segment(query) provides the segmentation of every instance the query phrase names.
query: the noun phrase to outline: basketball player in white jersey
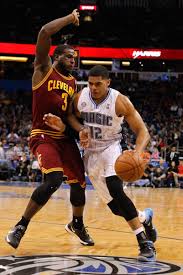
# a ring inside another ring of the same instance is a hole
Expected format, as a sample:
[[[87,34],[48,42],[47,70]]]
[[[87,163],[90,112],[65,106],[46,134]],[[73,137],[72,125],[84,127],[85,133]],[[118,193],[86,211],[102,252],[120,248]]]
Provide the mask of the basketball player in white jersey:
[[[70,110],[68,116],[68,121],[72,127],[80,133],[80,144],[85,148],[84,153],[84,161],[86,171],[92,183],[100,196],[114,214],[124,217],[135,234],[139,245],[140,251],[138,259],[142,261],[155,261],[155,249],[153,244],[156,240],[157,236],[156,231],[152,225],[152,210],[148,208],[143,212],[137,211],[133,203],[123,190],[122,182],[117,176],[114,169],[114,165],[117,158],[122,152],[120,144],[122,137],[120,132],[124,118],[131,129],[136,135],[135,154],[142,154],[150,139],[149,133],[140,115],[127,97],[121,94],[116,90],[110,88],[109,72],[104,66],[95,66],[89,71],[88,82],[89,85],[76,95],[74,99],[73,106]],[[44,115],[45,123],[57,130],[61,130],[63,126],[61,119],[51,114]],[[83,119],[83,126],[76,119],[75,115]],[[67,231],[72,232],[72,228],[66,228]],[[83,127],[86,127],[86,131],[83,131]],[[74,109],[75,116],[72,109]]]

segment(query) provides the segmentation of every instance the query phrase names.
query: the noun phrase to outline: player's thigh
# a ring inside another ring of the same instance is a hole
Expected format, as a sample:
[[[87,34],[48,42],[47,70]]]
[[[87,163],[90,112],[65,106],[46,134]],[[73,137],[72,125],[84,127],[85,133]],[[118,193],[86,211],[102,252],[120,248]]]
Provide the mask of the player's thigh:
[[[57,149],[57,145],[56,145],[52,143],[42,143],[38,145],[35,151],[35,153],[37,157],[39,165],[43,173],[47,173],[57,171],[63,171],[63,165],[62,161],[60,157],[59,150],[59,146]]]
[[[61,140],[60,143],[60,148],[59,150],[61,159],[62,159],[64,171],[64,175],[65,175],[67,179],[66,182],[69,183],[74,183],[78,182],[82,185],[85,184],[85,177],[83,160],[82,160],[80,152],[77,145],[75,141],[71,139],[67,139],[65,140]]]
[[[85,169],[86,172],[89,177],[94,177],[94,178],[98,176],[99,177],[103,175],[103,168],[104,170],[103,160],[100,152],[96,152],[86,151],[84,157],[83,157]]]
[[[103,177],[98,177],[98,178],[96,177],[91,180],[94,187],[97,192],[98,195],[106,205],[107,204],[113,199],[110,194],[108,188],[106,184],[106,179]]]
[[[84,157],[85,168],[91,182],[97,192],[98,196],[103,200],[103,202],[107,204],[108,203],[112,200],[112,198],[107,187],[106,182],[104,175],[104,163],[101,152],[96,152],[98,153],[89,152],[91,153],[87,153]]]

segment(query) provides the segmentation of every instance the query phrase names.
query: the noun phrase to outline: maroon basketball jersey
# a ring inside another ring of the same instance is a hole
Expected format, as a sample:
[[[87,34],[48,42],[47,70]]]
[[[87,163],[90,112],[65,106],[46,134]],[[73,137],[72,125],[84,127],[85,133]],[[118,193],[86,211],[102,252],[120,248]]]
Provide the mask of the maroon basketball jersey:
[[[51,113],[60,117],[64,120],[71,100],[76,90],[76,82],[75,78],[71,75],[67,77],[58,72],[53,66],[42,81],[37,85],[33,87],[32,117],[33,121],[31,135],[32,137],[36,135],[46,134],[55,138],[59,138],[63,135],[57,131],[55,131],[44,123],[43,118],[44,114]]]

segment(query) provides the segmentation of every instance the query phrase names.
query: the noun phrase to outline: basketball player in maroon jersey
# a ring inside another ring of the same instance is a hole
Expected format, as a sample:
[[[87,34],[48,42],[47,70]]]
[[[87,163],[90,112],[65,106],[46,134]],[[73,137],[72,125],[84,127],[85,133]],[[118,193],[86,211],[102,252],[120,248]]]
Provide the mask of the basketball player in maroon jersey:
[[[20,221],[16,224],[14,228],[7,233],[6,240],[12,247],[17,248],[23,236],[32,217],[45,205],[52,195],[60,186],[65,176],[70,186],[70,199],[73,210],[73,221],[66,225],[66,230],[71,233],[77,236],[83,245],[94,245],[94,242],[85,229],[83,222],[83,211],[85,203],[85,179],[83,163],[77,145],[74,140],[64,135],[64,127],[59,131],[55,131],[44,123],[43,118],[44,114],[51,113],[58,116],[65,122],[69,105],[76,90],[76,82],[74,77],[70,73],[74,67],[75,63],[74,58],[74,49],[68,45],[59,45],[55,50],[53,56],[53,65],[49,54],[51,43],[51,36],[59,31],[64,27],[71,24],[79,25],[79,13],[76,9],[72,13],[62,18],[59,18],[48,23],[42,27],[38,35],[36,47],[36,54],[34,64],[34,71],[32,79],[33,95],[32,112],[33,120],[30,143],[30,147],[33,153],[37,156],[40,167],[44,175],[44,183],[35,189],[24,213]]]

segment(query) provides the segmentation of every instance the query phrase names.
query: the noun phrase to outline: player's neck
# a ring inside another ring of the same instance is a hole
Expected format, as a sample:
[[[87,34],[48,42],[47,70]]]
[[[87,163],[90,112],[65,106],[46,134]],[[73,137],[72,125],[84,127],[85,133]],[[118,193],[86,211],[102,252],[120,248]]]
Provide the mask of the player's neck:
[[[61,74],[67,77],[68,76],[70,75],[70,71],[66,70],[65,68],[60,66],[57,64],[53,64],[53,67]]]
[[[102,97],[95,99],[97,98],[93,98],[91,95],[93,101],[94,101],[96,105],[100,104],[101,103],[105,100],[109,93],[109,90],[108,90],[105,95],[101,96]]]

